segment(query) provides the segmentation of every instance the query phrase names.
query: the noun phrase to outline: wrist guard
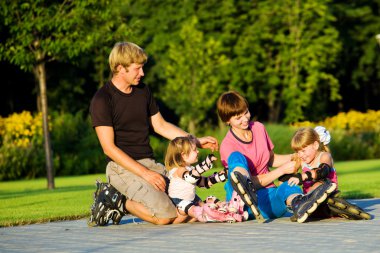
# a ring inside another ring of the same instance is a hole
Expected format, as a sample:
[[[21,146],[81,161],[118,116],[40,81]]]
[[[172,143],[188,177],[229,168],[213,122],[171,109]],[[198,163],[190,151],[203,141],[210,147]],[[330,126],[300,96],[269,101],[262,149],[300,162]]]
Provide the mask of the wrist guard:
[[[328,175],[329,175],[332,170],[332,169],[329,165],[325,163],[321,163],[318,167],[313,169],[316,173],[316,178],[313,180],[316,181],[326,179]]]
[[[302,175],[301,173],[298,173],[294,174],[287,174],[283,175],[277,179],[280,180],[278,181],[284,182],[289,180],[290,178],[295,177],[299,179],[299,181],[298,185],[302,185],[303,181],[302,179]]]
[[[213,154],[208,154],[206,158],[202,163],[196,165],[195,168],[198,173],[201,174],[208,170],[210,170],[213,166],[213,160],[210,158],[215,157]]]

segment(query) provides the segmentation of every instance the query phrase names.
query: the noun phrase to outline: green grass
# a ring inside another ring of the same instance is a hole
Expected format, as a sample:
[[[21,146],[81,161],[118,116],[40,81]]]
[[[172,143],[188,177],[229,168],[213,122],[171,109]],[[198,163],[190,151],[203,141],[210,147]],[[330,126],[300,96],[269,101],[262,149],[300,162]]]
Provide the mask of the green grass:
[[[92,196],[95,189],[95,179],[105,180],[105,175],[85,175],[87,176],[64,177],[55,178],[56,190],[46,190],[46,179],[27,180],[4,182],[0,182],[0,227],[44,222],[60,220],[68,220],[81,218],[89,216],[89,208],[92,202]],[[345,198],[380,198],[380,159],[372,160],[341,162],[336,163],[336,167],[338,172],[339,187]],[[209,195],[214,195],[221,199],[224,199],[224,193],[223,184],[218,184],[210,189],[199,189],[197,193],[203,199]]]

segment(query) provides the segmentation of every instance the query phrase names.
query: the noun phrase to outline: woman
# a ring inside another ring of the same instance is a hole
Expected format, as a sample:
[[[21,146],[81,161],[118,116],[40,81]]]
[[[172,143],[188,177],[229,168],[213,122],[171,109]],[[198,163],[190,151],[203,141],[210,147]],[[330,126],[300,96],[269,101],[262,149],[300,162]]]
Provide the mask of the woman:
[[[263,124],[256,121],[250,121],[251,117],[247,100],[237,92],[233,91],[223,93],[219,98],[217,104],[218,114],[222,121],[229,125],[230,129],[223,140],[220,147],[221,160],[223,164],[228,170],[228,180],[225,185],[227,202],[231,197],[234,189],[239,194],[247,206],[250,207],[248,211],[255,215],[256,219],[260,220],[277,218],[283,216],[289,208],[293,211],[298,222],[302,223],[308,218],[336,187],[336,184],[329,182],[325,182],[307,195],[303,195],[300,187],[295,185],[284,183],[276,187],[273,181],[285,174],[290,174],[295,172],[295,162],[291,160],[291,155],[278,155],[273,152],[274,145],[270,139]],[[274,167],[274,170],[270,171],[268,167]]]

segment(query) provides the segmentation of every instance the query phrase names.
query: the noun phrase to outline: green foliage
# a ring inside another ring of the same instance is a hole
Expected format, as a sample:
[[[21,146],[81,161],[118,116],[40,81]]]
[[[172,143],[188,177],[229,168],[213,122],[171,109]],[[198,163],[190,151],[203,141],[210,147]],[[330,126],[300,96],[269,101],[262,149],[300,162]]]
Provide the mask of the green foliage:
[[[42,125],[41,114],[32,115],[31,113],[25,111],[19,114],[13,114],[4,119],[0,117],[0,180],[4,180],[26,178],[32,178],[41,176],[41,172],[44,167],[44,159],[42,135]]]
[[[334,19],[328,8],[328,1],[322,0],[320,1],[262,1],[249,11],[249,21],[237,43],[235,49],[237,55],[235,65],[241,66],[241,70],[236,74],[234,87],[245,92],[247,98],[252,102],[265,100],[269,110],[269,120],[278,122],[282,107],[286,108],[284,122],[291,122],[305,118],[304,109],[309,106],[313,106],[312,101],[313,95],[323,96],[328,100],[334,101],[340,98],[338,80],[326,70],[335,63],[335,58],[341,47],[337,39],[338,34],[332,25]],[[245,83],[243,87],[240,82]]]
[[[41,149],[42,145],[33,145],[33,144],[27,147],[17,147],[10,145],[2,145],[0,148],[1,157],[0,155],[0,180],[12,180],[24,178],[31,178],[40,177],[45,174],[44,163],[45,165],[43,149]]]
[[[191,133],[194,133],[198,124],[204,120],[206,116],[206,112],[213,108],[219,95],[224,89],[221,76],[213,73],[223,72],[223,68],[230,62],[222,52],[222,43],[212,38],[205,39],[202,32],[197,30],[198,20],[194,15],[184,24],[179,34],[181,42],[177,43],[170,43],[168,52],[169,58],[169,62],[165,71],[167,82],[161,89],[162,99],[169,107],[175,111],[177,115],[181,115],[180,124],[183,127],[187,127]]]
[[[91,123],[89,117],[84,117],[82,112],[79,112],[74,115],[63,113],[54,113],[53,118],[53,122],[52,141],[55,148],[54,159],[56,175],[76,175],[91,174],[105,171],[105,156],[103,154],[95,133],[91,126]]]
[[[4,42],[0,43],[0,59],[9,61],[24,70],[31,71],[34,66],[42,62],[48,62],[53,60],[64,61],[71,60],[80,55],[91,52],[93,61],[98,74],[96,79],[100,82],[104,79],[104,62],[111,42],[113,43],[117,40],[124,38],[130,34],[130,30],[126,25],[120,13],[120,9],[114,7],[117,1],[109,0],[103,0],[95,1],[91,0],[79,1],[48,1],[44,0],[22,1],[5,0],[1,2],[1,10],[0,14],[3,19],[4,25],[9,34]]]
[[[78,112],[74,115],[66,113],[62,113],[54,112],[51,117],[51,134],[52,142],[55,148],[53,155],[53,159],[55,171],[55,175],[59,176],[66,175],[78,175],[98,173],[105,171],[106,162],[95,133],[91,126],[90,120],[88,116],[83,116],[83,112]],[[44,176],[46,172],[45,165],[41,124],[40,116],[34,116],[39,121],[30,121],[27,115],[12,121],[14,123],[6,123],[6,128],[12,128],[14,124],[23,125],[27,126],[20,129],[20,133],[28,131],[28,129],[38,129],[37,133],[34,133],[31,137],[18,134],[10,140],[10,137],[16,130],[6,131],[0,131],[0,180],[10,180],[26,178],[36,178]]]
[[[334,14],[338,19],[335,25],[340,34],[339,39],[344,46],[342,51],[338,59],[340,63],[336,71],[336,75],[341,81],[342,87],[346,90],[351,90],[351,94],[354,93],[359,95],[364,98],[364,104],[356,110],[378,109],[372,107],[377,104],[380,93],[379,78],[380,80],[380,57],[378,57],[380,50],[380,46],[375,39],[376,34],[380,33],[380,0],[344,1],[340,0],[333,2],[332,7]],[[345,110],[352,109],[353,104],[357,101],[353,100],[352,103],[343,105]]]

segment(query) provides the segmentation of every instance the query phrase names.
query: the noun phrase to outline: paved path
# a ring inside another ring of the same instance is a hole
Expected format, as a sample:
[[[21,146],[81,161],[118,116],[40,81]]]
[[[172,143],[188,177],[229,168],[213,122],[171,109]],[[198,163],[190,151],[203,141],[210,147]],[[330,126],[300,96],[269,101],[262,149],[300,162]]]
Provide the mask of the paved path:
[[[273,220],[263,224],[252,221],[231,224],[219,223],[202,223],[161,226],[152,225],[144,222],[134,223],[133,217],[124,217],[120,225],[112,225],[94,228],[88,227],[85,219],[5,228],[0,228],[0,252],[4,253],[11,252],[203,252],[250,252],[254,253],[275,252],[380,252],[380,199],[365,199],[363,200],[350,200],[372,214],[373,218],[367,221],[350,221],[338,218],[307,222],[302,224],[290,222],[288,217]]]

